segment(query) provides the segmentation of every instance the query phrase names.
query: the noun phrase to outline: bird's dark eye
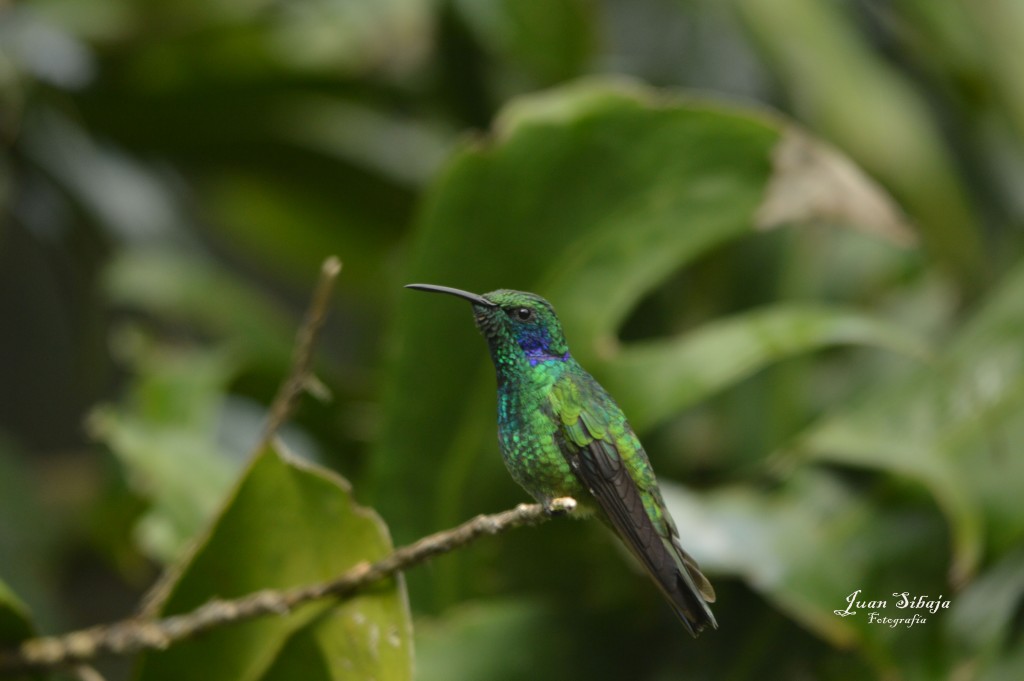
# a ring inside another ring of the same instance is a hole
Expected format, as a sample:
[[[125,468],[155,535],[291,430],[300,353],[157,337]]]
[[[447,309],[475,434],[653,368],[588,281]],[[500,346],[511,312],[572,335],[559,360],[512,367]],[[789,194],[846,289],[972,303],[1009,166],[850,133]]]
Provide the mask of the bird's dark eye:
[[[515,310],[515,314],[517,318],[521,321],[530,321],[533,317],[533,310],[529,308],[524,307],[520,307]]]

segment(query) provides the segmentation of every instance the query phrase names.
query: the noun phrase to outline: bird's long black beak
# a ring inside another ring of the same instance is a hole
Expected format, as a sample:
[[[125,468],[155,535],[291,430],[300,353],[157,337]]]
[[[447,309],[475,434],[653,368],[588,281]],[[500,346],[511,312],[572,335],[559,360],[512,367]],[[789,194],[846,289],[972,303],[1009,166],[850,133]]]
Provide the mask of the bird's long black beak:
[[[465,299],[476,305],[487,307],[496,307],[496,304],[477,294],[454,288],[439,285],[421,284],[408,284],[405,287],[410,289],[448,294]]]

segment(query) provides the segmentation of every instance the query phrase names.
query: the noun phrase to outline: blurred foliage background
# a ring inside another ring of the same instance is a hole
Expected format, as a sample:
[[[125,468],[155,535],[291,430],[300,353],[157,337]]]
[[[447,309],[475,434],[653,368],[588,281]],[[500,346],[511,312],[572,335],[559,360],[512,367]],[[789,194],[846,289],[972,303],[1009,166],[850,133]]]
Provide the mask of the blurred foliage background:
[[[1024,4],[959,0],[217,0],[202,2],[29,0],[0,4],[0,498],[0,641],[125,617],[167,564],[188,564],[162,609],[188,609],[207,597],[319,578],[387,550],[387,530],[350,501],[344,482],[264,451],[245,469],[268,403],[285,373],[302,308],[324,257],[336,253],[345,264],[316,369],[332,398],[307,398],[282,437],[302,457],[349,479],[355,500],[378,511],[396,544],[523,500],[497,456],[492,370],[465,306],[401,290],[417,280],[483,291],[504,287],[535,290],[555,302],[577,357],[613,392],[642,435],[688,547],[717,586],[720,629],[693,642],[597,523],[556,522],[484,542],[430,564],[350,610],[304,611],[287,626],[257,625],[142,659],[102,662],[107,678],[208,678],[215,658],[218,678],[351,678],[365,638],[344,622],[379,622],[393,656],[361,655],[357,669],[368,678],[408,679],[413,637],[417,679],[1024,679],[1024,457],[1024,239]],[[856,589],[898,618],[893,592],[951,600],[922,625],[893,628],[835,614]]]

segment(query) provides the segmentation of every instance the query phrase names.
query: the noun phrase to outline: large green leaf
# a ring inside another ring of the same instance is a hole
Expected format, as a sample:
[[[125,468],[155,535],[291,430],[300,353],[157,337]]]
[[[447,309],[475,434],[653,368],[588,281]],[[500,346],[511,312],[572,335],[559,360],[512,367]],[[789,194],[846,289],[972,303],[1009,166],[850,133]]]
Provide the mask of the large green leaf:
[[[187,564],[162,605],[161,615],[186,612],[213,598],[232,598],[262,589],[291,587],[332,578],[362,561],[377,560],[392,551],[387,529],[374,512],[353,503],[347,482],[335,475],[268,448],[256,457],[209,532]],[[244,680],[301,678],[308,679],[373,678],[388,681],[412,678],[411,624],[401,576],[357,597],[338,603],[331,600],[316,601],[287,615],[271,616],[218,629],[161,652],[144,655],[138,677],[143,680],[197,678]]]
[[[1024,343],[1024,268],[1019,267],[1010,274],[973,319],[957,335],[935,363],[870,390],[813,426],[794,444],[794,451],[801,456],[882,470],[917,481],[929,489],[948,516],[953,531],[955,552],[951,575],[954,581],[964,580],[977,568],[986,539],[998,555],[1014,544],[1024,531],[1024,517],[1019,504],[1019,481],[1024,478],[1024,460],[1009,449],[1024,433]]]
[[[644,349],[617,348],[616,330],[645,295],[675,273],[728,242],[792,220],[820,218],[820,206],[783,201],[806,166],[835,167],[835,154],[811,144],[774,117],[724,104],[668,97],[622,83],[588,81],[515,101],[500,116],[492,139],[468,144],[453,157],[426,198],[410,260],[408,280],[440,283],[480,291],[511,287],[541,292],[556,304],[577,358],[600,377],[616,375],[621,388],[631,362],[642,363]],[[379,506],[400,538],[407,539],[458,520],[491,483],[473,464],[485,450],[493,453],[493,377],[466,307],[449,300],[426,300],[409,292],[399,306],[395,331],[398,347],[386,384],[381,435],[370,464]],[[782,357],[838,342],[865,342],[891,346],[899,335],[877,323],[825,311],[815,330],[797,322],[816,313],[792,313],[790,327],[780,322],[771,348],[757,342],[758,324],[738,322],[730,333],[736,342],[754,346],[755,353],[731,369],[724,354],[714,361],[723,370],[692,392],[666,388],[671,399],[653,413],[630,413],[640,423],[654,422]],[[858,190],[878,225],[899,223],[880,193],[850,168],[844,168],[844,183],[814,185],[822,197]],[[803,163],[777,165],[794,143],[801,147]],[[853,209],[829,213],[829,219],[855,222],[864,217]],[[678,375],[688,364],[660,368]],[[643,379],[660,370],[653,360]],[[631,395],[645,389],[639,380]],[[661,357],[674,360],[675,349]]]

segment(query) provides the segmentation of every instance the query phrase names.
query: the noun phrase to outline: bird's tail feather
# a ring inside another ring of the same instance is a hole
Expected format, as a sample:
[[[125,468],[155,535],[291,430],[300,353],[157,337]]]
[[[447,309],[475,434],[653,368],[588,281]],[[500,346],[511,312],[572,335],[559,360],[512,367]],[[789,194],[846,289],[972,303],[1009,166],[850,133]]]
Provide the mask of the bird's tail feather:
[[[578,457],[569,457],[569,463],[605,513],[603,520],[612,527],[656,583],[688,630],[695,638],[706,626],[718,627],[707,603],[714,601],[714,592],[710,584],[700,571],[695,561],[679,546],[672,522],[668,519],[660,529],[649,516],[640,492],[611,442],[595,440],[586,448],[580,450]]]
[[[707,604],[715,601],[716,596],[713,588],[692,557],[683,550],[673,538],[669,540],[663,540],[666,552],[672,556],[674,565],[668,565],[662,574],[652,574],[661,589],[672,605],[673,609],[691,634],[695,637],[708,626],[717,630],[717,622]]]

